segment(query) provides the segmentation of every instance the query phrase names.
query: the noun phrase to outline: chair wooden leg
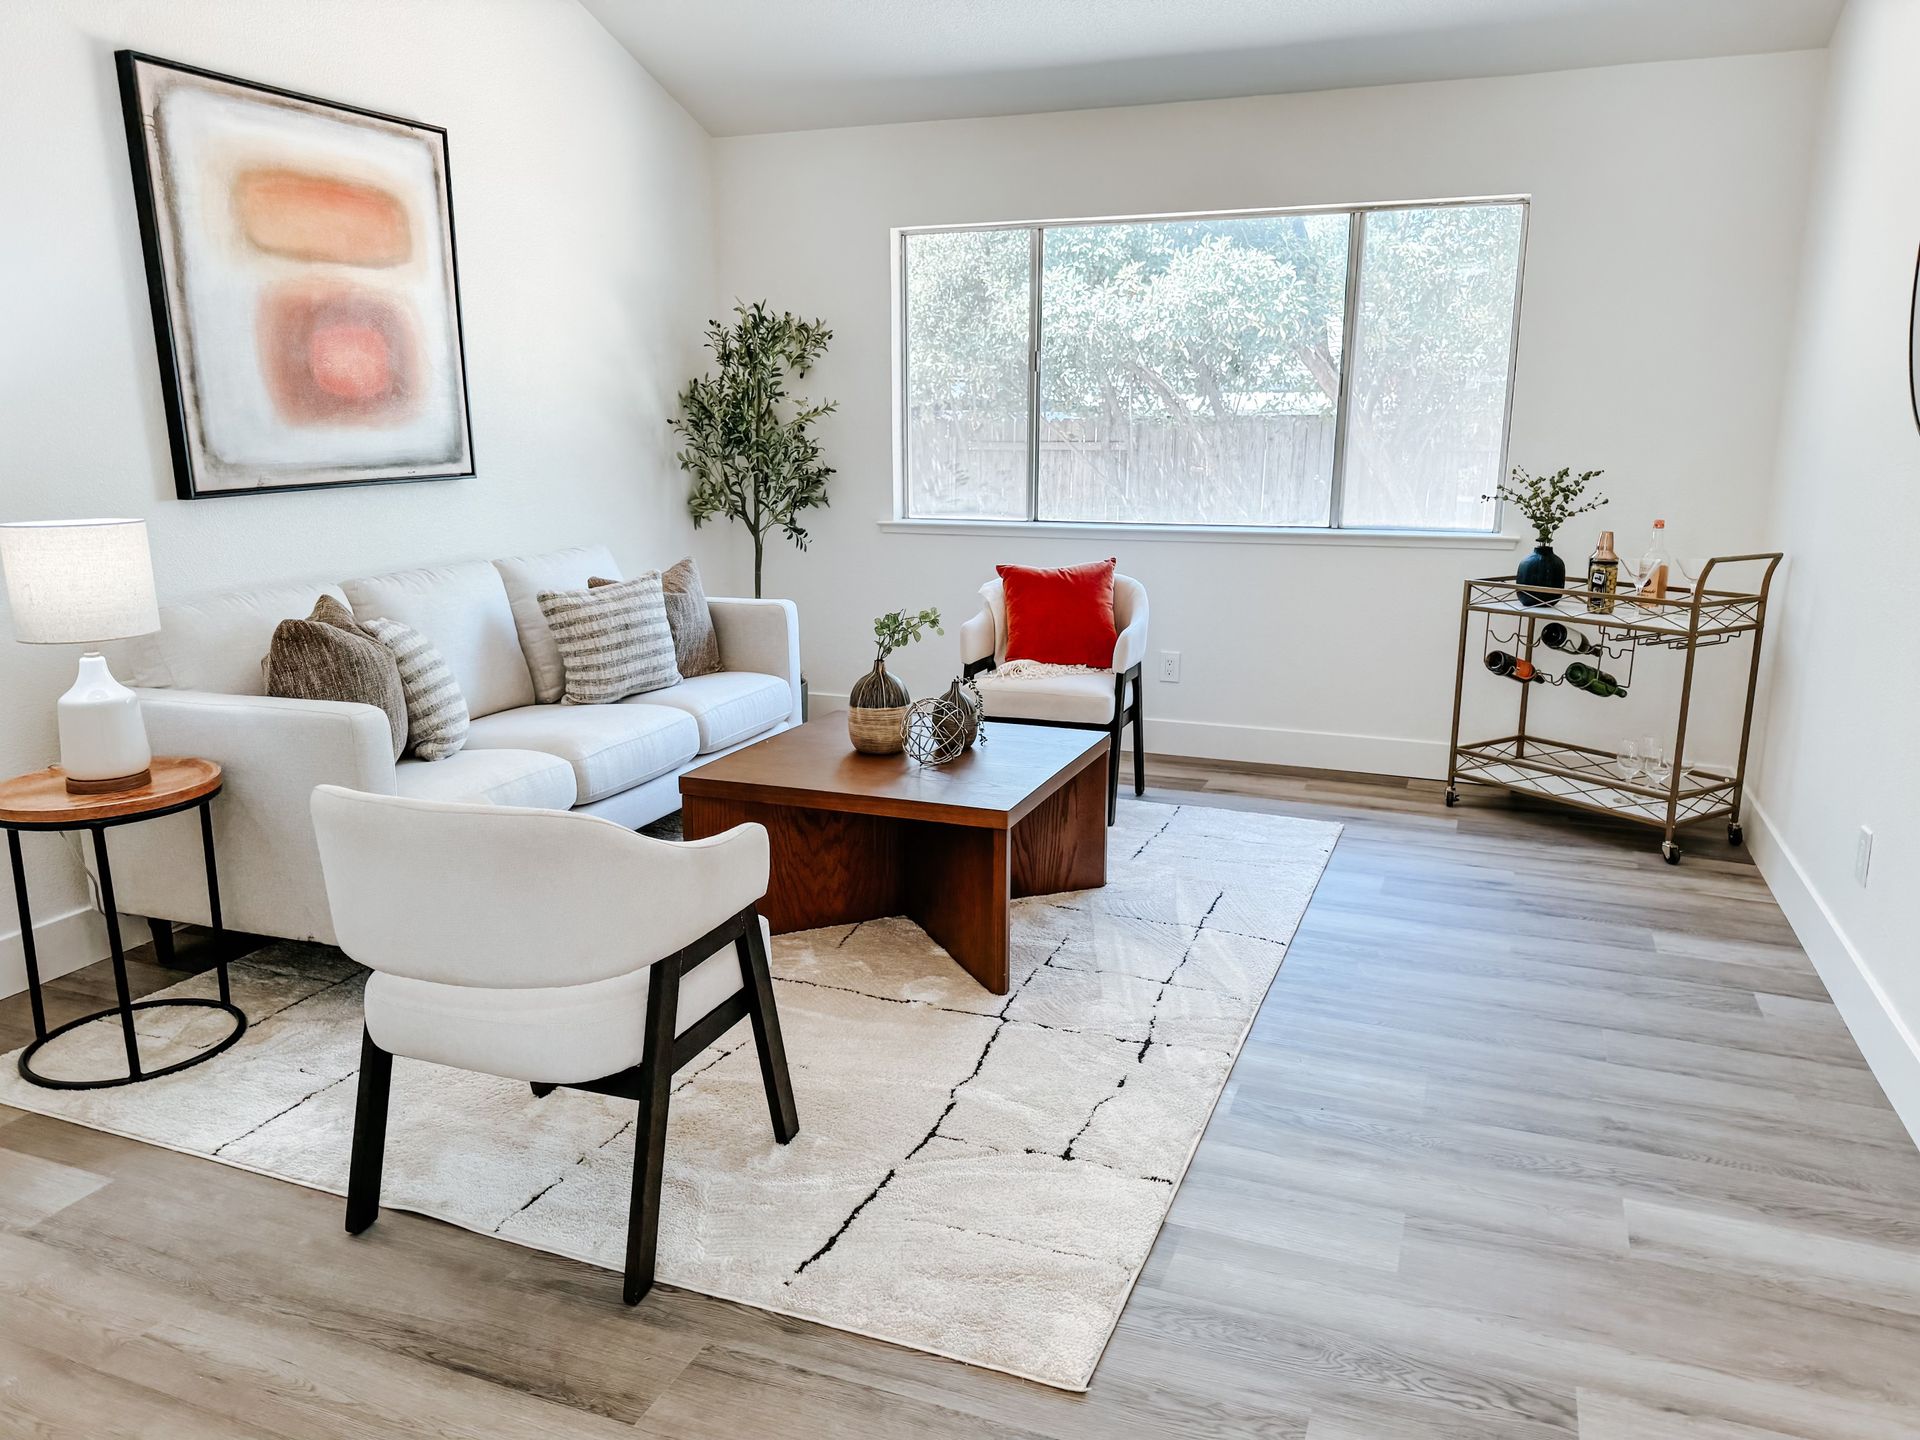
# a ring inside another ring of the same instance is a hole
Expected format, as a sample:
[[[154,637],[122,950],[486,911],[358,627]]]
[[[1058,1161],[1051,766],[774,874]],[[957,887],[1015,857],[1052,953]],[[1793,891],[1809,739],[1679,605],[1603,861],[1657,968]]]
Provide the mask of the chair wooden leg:
[[[392,1055],[376,1045],[363,1027],[363,1043],[351,1153],[345,1227],[349,1234],[361,1234],[378,1216],[391,1081]]]
[[[775,1139],[784,1146],[798,1134],[797,1111],[776,1008],[764,938],[757,914],[750,919],[746,929],[735,943]]]
[[[636,1305],[653,1284],[659,1225],[659,1205],[664,1169],[664,1154],[674,1066],[673,1059],[680,975],[677,964],[657,964],[651,973],[645,1025],[647,1042],[637,1076],[638,1110],[623,1295],[626,1305]]]
[[[1110,827],[1117,821],[1117,796],[1121,765],[1120,750],[1122,718],[1116,710],[1116,718],[1109,728],[1108,805],[1107,822]]]
[[[1144,759],[1145,749],[1143,718],[1143,701],[1141,684],[1137,676],[1134,682],[1134,699],[1132,709],[1134,787],[1136,796],[1144,796],[1145,786]]]

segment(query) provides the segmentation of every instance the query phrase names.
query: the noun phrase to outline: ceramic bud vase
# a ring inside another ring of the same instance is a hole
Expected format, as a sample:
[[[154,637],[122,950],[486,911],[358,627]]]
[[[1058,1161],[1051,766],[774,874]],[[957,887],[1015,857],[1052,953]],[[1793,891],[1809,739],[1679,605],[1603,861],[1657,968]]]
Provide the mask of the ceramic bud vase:
[[[903,723],[910,698],[905,687],[886,671],[884,657],[875,661],[872,670],[855,682],[849,694],[848,727],[852,745],[861,753],[883,755],[900,753],[903,748]]]
[[[1556,554],[1550,542],[1538,544],[1530,554],[1522,558],[1516,569],[1516,579],[1519,583],[1518,598],[1524,606],[1552,605],[1562,597],[1552,592],[1564,587],[1567,573],[1564,559]],[[1529,585],[1547,588],[1537,590],[1524,588]]]

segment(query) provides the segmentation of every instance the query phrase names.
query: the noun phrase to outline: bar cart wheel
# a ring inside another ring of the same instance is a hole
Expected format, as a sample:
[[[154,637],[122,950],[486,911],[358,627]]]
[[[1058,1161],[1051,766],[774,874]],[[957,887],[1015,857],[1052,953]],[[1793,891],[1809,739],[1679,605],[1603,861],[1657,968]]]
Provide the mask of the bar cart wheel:
[[[1743,844],[1744,836],[1743,828],[1739,822],[1729,822],[1727,831],[1728,843],[1733,846],[1739,846]]]
[[[1447,807],[1451,808],[1457,805],[1459,796],[1456,789],[1450,786],[1445,790],[1444,802]]]
[[[1683,850],[1671,840],[1662,841],[1661,852],[1667,864],[1672,865],[1679,865]]]

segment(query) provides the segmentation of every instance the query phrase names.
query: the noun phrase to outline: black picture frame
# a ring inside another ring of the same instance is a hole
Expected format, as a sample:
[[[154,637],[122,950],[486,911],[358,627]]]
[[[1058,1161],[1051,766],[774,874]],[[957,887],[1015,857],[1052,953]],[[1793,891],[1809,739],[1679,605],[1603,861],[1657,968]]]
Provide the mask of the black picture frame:
[[[199,499],[471,478],[477,473],[467,370],[448,137],[443,127],[229,75],[131,49],[114,52],[177,497]],[[437,144],[445,234],[453,360],[458,364],[458,418],[464,463],[455,469],[421,468],[418,472],[212,488],[202,484],[195,468],[191,417],[184,389],[190,356],[176,333],[173,297],[162,236],[140,79],[141,66],[156,67],[243,90],[416,131]]]
[[[1910,404],[1917,427],[1920,427],[1920,254],[1916,258],[1914,283],[1910,305],[1909,330],[1909,392]]]

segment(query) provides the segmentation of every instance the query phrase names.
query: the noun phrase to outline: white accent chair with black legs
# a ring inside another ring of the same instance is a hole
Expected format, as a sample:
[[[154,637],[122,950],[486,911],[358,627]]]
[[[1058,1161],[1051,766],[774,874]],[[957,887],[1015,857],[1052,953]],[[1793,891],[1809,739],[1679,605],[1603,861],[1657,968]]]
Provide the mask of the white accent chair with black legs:
[[[786,1145],[799,1130],[769,972],[767,930],[756,908],[769,883],[769,843],[763,826],[748,823],[706,840],[675,844],[642,836],[613,822],[579,813],[417,800],[321,786],[312,794],[312,812],[334,929],[347,956],[370,968],[346,1215],[349,1233],[364,1231],[378,1215],[392,1060],[397,1055],[527,1082],[540,1097],[562,1086],[633,1100],[639,1106],[623,1298],[635,1305],[653,1282],[670,1092],[674,1073],[744,1018],[752,1023],[776,1141]]]
[[[1148,636],[1148,597],[1143,584],[1129,576],[1113,575],[1113,605],[1116,640],[1110,672],[1052,673],[1001,679],[981,686],[987,719],[997,722],[1101,730],[1110,735],[1108,824],[1116,820],[1122,733],[1130,722],[1133,729],[1133,778],[1135,795],[1144,794],[1144,744],[1141,676]],[[1008,631],[1004,582],[997,577],[980,588],[984,608],[962,626],[960,636],[964,674],[971,677],[995,670],[1006,660]]]

